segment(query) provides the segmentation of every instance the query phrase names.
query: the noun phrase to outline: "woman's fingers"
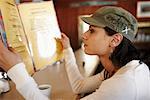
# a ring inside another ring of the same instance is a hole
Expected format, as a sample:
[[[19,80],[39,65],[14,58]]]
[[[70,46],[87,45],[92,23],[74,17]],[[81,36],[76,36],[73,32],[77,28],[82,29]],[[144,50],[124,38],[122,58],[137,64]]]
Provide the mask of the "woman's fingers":
[[[16,53],[16,51],[11,47],[5,47],[5,46],[2,40],[1,35],[0,37],[0,48],[6,50],[6,49],[14,53]]]
[[[64,37],[66,35],[63,33],[61,33],[61,36]]]
[[[11,47],[7,47],[9,48],[5,47],[5,46],[0,38],[0,45],[1,51],[0,52],[6,51],[10,51],[14,53],[16,53],[16,51]]]
[[[14,48],[10,47],[8,47],[8,50],[16,54],[17,53]]]
[[[64,38],[68,38],[66,34],[62,33],[61,32],[61,37]]]
[[[3,49],[4,45],[2,41],[1,36],[0,38],[0,49],[2,47]]]
[[[61,36],[61,41],[64,49],[68,48],[69,46],[70,48],[70,41],[66,34],[62,33]]]

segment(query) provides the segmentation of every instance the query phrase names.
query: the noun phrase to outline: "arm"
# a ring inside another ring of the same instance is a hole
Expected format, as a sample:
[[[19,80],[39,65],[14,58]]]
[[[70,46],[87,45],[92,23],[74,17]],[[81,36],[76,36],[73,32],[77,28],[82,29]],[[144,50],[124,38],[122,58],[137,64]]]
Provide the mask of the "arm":
[[[69,80],[72,88],[74,92],[78,94],[81,93],[86,93],[91,92],[97,89],[101,83],[103,79],[103,75],[102,74],[98,74],[94,76],[88,78],[84,78],[79,71],[78,66],[77,66],[75,57],[71,47],[70,46],[69,38],[64,34],[62,34],[62,39],[61,39],[64,49],[63,53],[64,52],[65,61],[65,65]]]
[[[16,85],[16,87],[20,94],[24,96],[23,97],[27,100],[39,100],[37,99],[44,100],[48,100],[48,97],[44,96],[39,90],[36,83],[32,77],[28,74],[25,68],[25,66],[18,54],[15,53],[10,51],[5,47],[4,46],[1,40],[0,41],[0,49],[1,47],[0,54],[0,64],[3,70],[4,68],[5,72],[6,70],[8,75]]]
[[[23,97],[27,100],[49,100],[48,97],[45,96],[39,91],[37,83],[34,81],[34,79],[30,76],[26,70],[24,63],[19,63],[17,64],[10,69],[9,69],[7,73],[8,75],[16,85],[16,88]]]
[[[120,75],[112,77],[111,78],[104,81],[102,83],[99,89],[96,90],[96,92],[94,92],[91,94],[81,99],[82,100],[135,100],[136,91],[134,90],[136,90],[134,81],[133,77],[125,76],[121,75],[119,76]]]
[[[94,91],[98,88],[103,80],[103,75],[104,74],[100,73],[91,77],[83,77],[79,71],[78,66],[77,66],[74,54],[71,48],[66,49],[64,50],[65,62],[66,69],[69,79],[71,85],[73,90],[74,90],[75,93],[86,93]]]

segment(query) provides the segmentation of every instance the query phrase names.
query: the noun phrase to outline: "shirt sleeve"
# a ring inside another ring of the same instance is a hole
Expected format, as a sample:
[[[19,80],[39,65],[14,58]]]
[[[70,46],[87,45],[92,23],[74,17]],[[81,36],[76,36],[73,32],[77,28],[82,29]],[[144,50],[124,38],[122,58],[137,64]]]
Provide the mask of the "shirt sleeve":
[[[96,91],[89,95],[79,100],[135,100],[136,90],[135,92],[136,88],[136,84],[135,86],[134,78],[130,75],[129,76],[125,75],[115,75],[110,78],[103,81],[101,85]],[[146,99],[140,99],[143,100],[148,100]]]
[[[10,69],[9,69],[7,73],[8,75],[11,79],[16,85],[16,88],[23,97],[27,100],[49,100],[48,97],[47,97],[41,93],[39,89],[38,90],[38,86],[37,84],[34,80],[28,73],[26,70],[24,63],[19,63],[17,64]]]
[[[100,85],[103,80],[103,75],[100,73],[91,77],[86,77],[86,78],[82,76],[78,68],[74,54],[72,49],[71,47],[66,49],[62,52],[64,52],[65,64],[66,69],[68,76],[72,89],[74,92],[74,93],[78,94],[82,93],[86,93],[95,91]]]

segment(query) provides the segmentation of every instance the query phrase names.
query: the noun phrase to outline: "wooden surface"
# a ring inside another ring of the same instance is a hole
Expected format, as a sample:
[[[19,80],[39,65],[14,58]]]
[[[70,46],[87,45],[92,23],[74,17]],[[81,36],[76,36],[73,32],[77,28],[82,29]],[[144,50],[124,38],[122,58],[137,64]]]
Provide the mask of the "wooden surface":
[[[44,69],[40,71],[35,73],[33,76],[33,77],[39,85],[42,84],[50,84],[52,87],[51,94],[50,96],[51,100],[76,100],[78,96],[73,93],[68,80],[67,74],[64,67],[64,63],[60,63],[62,64],[56,64],[52,66],[48,66]],[[11,88],[12,89],[8,92],[0,95],[0,100],[24,100],[22,96],[16,91],[14,83],[10,82]]]

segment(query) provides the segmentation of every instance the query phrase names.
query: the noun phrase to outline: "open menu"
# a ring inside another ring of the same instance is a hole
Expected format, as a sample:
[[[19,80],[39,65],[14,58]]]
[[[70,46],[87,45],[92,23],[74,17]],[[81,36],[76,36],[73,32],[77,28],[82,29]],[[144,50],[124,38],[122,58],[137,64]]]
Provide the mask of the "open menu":
[[[0,3],[1,21],[0,25],[1,31],[0,31],[2,36],[5,36],[4,39],[7,40],[5,44],[7,43],[8,46],[10,46],[16,50],[21,56],[24,62],[29,73],[32,74],[36,71],[50,64],[54,63],[62,58],[62,46],[60,42],[55,38],[59,38],[61,37],[61,33],[58,25],[57,18],[54,7],[53,2],[51,1],[36,2],[24,3],[17,5],[15,4],[14,0],[1,0]]]

